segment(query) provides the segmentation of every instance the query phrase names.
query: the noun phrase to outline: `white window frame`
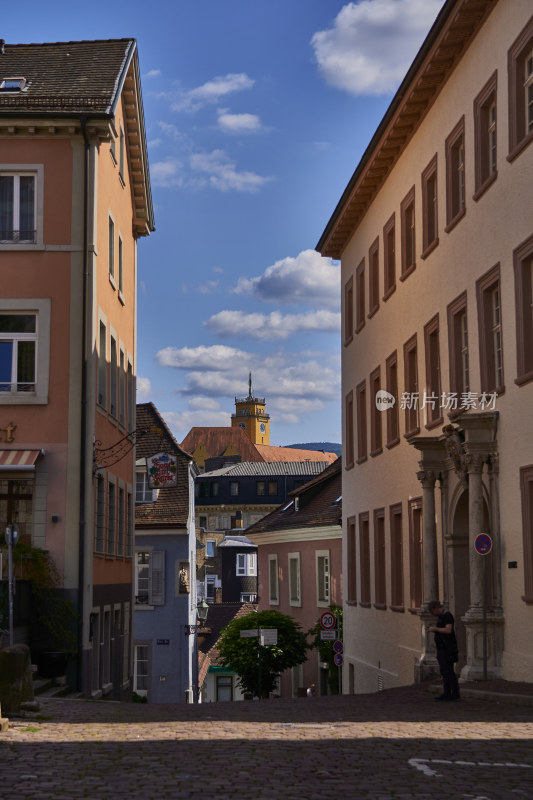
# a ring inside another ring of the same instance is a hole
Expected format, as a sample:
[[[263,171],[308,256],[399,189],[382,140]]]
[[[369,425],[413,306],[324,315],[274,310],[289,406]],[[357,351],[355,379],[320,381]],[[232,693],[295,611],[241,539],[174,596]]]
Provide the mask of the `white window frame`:
[[[316,595],[318,607],[328,607],[331,602],[331,566],[330,549],[325,550],[319,550],[315,551],[316,572]],[[323,562],[323,567],[320,566],[321,559]]]
[[[288,554],[288,567],[289,589],[289,604],[293,607],[302,607],[301,584],[301,565],[300,552],[293,552]],[[292,567],[293,563],[295,566],[294,576]]]
[[[148,476],[146,470],[146,465],[141,463],[137,462],[135,475],[136,479],[135,498],[135,503],[138,504],[153,502],[157,499],[157,490],[151,489],[148,484]],[[140,485],[142,482],[142,500],[140,496]]]
[[[238,577],[255,576],[257,575],[257,553],[254,552],[250,553],[236,553],[236,574]]]
[[[146,679],[146,683],[148,687],[150,683],[151,659],[151,646],[149,642],[136,642],[134,646],[133,683],[133,691],[140,696],[147,697],[148,693],[148,688],[140,688],[138,686],[138,677],[139,679],[138,665],[140,660],[138,657],[140,647],[146,649],[146,658],[142,658],[142,663],[146,663],[146,672],[142,674],[142,677]]]
[[[108,264],[109,280],[114,289],[116,289],[115,270],[115,222],[113,216],[109,212],[108,219]]]
[[[273,606],[273,605],[277,606],[280,602],[279,597],[279,572],[278,553],[274,554],[269,554],[268,559],[269,592],[269,605]]]
[[[34,237],[32,241],[24,241],[0,240],[0,250],[34,250],[43,248],[44,196],[44,164],[24,164],[14,163],[12,164],[0,163],[0,175],[30,176],[33,175],[35,179],[34,202]]]
[[[216,539],[207,539],[206,542],[206,558],[214,558],[216,555]],[[209,552],[210,548],[212,552]]]
[[[34,392],[24,392],[12,391],[0,392],[0,405],[41,404],[48,404],[50,361],[51,299],[36,299],[26,298],[24,299],[0,299],[0,312],[8,314],[35,314],[37,318],[36,323],[35,384]]]
[[[155,550],[150,547],[135,547],[134,575],[134,588],[135,606],[136,610],[142,609],[147,610],[152,610],[157,606],[165,606],[165,551],[161,550]],[[139,578],[140,568],[147,569],[147,575],[142,577],[143,581],[148,581],[147,596],[147,602],[137,600],[141,595],[139,591]],[[140,564],[138,560],[138,554],[145,554],[148,558],[147,562]]]

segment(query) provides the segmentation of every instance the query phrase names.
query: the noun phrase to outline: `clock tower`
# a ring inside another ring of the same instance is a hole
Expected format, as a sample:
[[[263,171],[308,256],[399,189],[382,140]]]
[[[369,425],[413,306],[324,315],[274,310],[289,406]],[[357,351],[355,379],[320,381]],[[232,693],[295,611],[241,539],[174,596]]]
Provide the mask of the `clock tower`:
[[[235,406],[236,410],[231,419],[231,426],[243,429],[254,444],[269,445],[269,414],[265,413],[265,398],[254,397],[252,387],[252,378],[250,372],[249,377],[249,393],[247,397],[243,398],[235,398]]]

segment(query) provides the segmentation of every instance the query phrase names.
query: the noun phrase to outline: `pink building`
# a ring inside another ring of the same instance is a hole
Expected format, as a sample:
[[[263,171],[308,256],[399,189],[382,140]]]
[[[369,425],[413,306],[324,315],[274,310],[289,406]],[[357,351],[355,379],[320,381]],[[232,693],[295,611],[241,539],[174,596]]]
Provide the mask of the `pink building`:
[[[258,547],[258,610],[274,609],[292,617],[306,633],[332,605],[342,606],[342,524],[342,460],[338,459],[315,478],[291,493],[288,502],[246,530],[246,534]],[[323,667],[317,650],[311,650],[306,663],[282,674],[280,680],[280,693],[282,697],[299,696],[313,683],[321,694],[327,693],[327,670]]]
[[[131,689],[132,544],[133,540],[136,341],[136,241],[154,228],[136,40],[118,40],[22,45],[0,44],[0,361],[0,527],[15,522],[23,540],[49,552],[59,572],[63,594],[75,604],[79,618],[77,658],[71,660],[70,677],[87,694],[121,697]]]

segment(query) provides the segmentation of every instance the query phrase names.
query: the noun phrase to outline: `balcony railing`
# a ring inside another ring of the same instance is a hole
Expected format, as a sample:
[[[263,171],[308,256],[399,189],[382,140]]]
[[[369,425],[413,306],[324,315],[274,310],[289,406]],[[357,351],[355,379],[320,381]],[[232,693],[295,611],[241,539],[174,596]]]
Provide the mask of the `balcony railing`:
[[[24,229],[19,230],[7,229],[0,229],[0,243],[10,242],[13,243],[35,243],[36,239],[36,231]]]

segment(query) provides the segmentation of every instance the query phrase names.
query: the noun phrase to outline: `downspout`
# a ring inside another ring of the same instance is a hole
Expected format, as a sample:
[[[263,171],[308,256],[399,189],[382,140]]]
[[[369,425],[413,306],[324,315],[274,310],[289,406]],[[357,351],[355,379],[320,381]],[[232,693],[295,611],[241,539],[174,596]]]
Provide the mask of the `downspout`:
[[[87,308],[88,286],[88,178],[90,145],[86,128],[87,120],[86,116],[80,116],[81,128],[85,146],[84,154],[83,213],[83,276],[82,299],[82,331],[81,354],[82,371],[81,392],[80,456],[79,559],[78,582],[78,611],[81,622],[78,626],[78,645],[77,676],[78,688],[85,692],[86,687],[82,684],[87,678],[84,667],[84,638],[85,616],[84,602],[85,568],[86,510],[87,445],[86,441],[87,429],[87,375],[88,363],[86,346],[87,338]]]

